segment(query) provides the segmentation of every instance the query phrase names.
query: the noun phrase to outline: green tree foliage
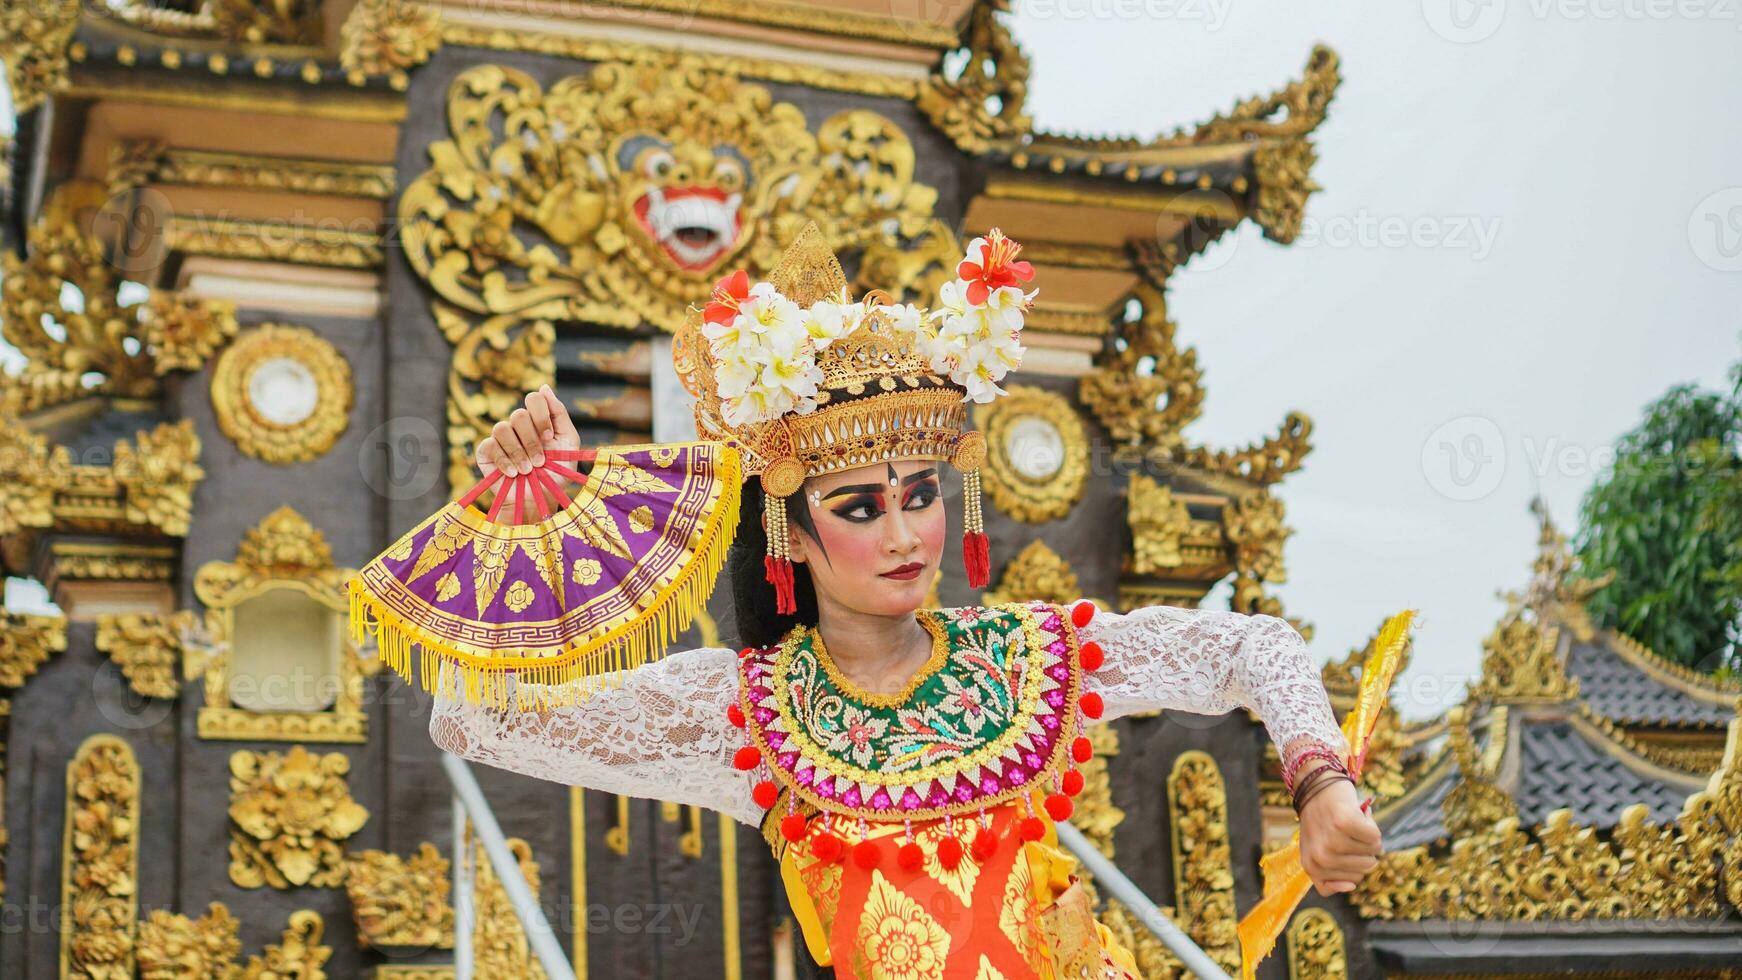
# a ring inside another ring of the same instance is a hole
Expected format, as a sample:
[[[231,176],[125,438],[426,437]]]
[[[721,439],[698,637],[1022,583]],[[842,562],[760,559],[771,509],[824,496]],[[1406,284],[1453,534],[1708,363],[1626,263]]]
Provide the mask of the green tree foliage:
[[[1663,656],[1696,669],[1732,672],[1742,665],[1742,361],[1732,367],[1730,393],[1699,390],[1691,385],[1676,386],[1648,407],[1641,423],[1617,442],[1614,466],[1584,497],[1575,545],[1587,576],[1596,577],[1613,568],[1616,579],[1592,596],[1588,608],[1599,624],[1626,633]]]

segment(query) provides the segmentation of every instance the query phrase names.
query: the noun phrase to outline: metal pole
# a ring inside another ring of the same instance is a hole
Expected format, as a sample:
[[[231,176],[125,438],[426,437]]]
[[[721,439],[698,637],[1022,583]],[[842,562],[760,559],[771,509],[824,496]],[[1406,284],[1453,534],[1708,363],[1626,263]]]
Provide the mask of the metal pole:
[[[464,805],[467,812],[503,887],[523,926],[533,951],[550,980],[575,980],[574,970],[532,894],[524,876],[508,847],[503,833],[466,762],[452,753],[442,752],[442,762],[457,796]]]
[[[1094,877],[1098,885],[1122,903],[1181,960],[1185,967],[1203,980],[1230,980],[1227,974],[1189,937],[1158,908],[1142,891],[1076,829],[1068,823],[1061,822],[1056,825],[1058,838],[1079,860]]]
[[[474,904],[474,878],[472,864],[474,851],[466,839],[466,815],[463,802],[457,792],[452,797],[453,836],[454,844],[452,866],[452,904],[454,911],[455,980],[472,980],[474,965],[473,938]]]

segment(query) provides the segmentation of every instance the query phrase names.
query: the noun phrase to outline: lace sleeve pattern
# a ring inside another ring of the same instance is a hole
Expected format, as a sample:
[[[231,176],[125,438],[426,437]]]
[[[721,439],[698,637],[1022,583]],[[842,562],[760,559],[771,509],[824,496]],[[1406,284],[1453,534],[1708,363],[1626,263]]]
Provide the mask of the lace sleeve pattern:
[[[1286,762],[1316,744],[1342,754],[1347,749],[1317,668],[1300,633],[1281,617],[1152,605],[1124,614],[1101,611],[1080,631],[1082,641],[1097,641],[1106,655],[1101,669],[1087,675],[1087,689],[1102,694],[1108,719],[1139,711],[1167,709],[1214,715],[1245,707],[1258,713]]]
[[[675,653],[628,673],[619,687],[598,692],[584,702],[539,712],[506,710],[439,697],[435,698],[428,731],[436,745],[465,759],[546,780],[618,794],[708,807],[754,827],[760,824],[764,812],[751,799],[752,774],[734,769],[731,758],[743,735],[731,725],[725,709],[737,696],[736,653],[727,649],[703,648]]]

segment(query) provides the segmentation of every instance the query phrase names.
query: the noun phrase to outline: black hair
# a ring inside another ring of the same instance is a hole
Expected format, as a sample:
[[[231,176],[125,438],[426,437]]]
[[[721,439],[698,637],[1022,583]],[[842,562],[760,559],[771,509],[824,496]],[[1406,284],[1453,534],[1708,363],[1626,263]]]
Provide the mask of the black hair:
[[[766,579],[765,557],[768,543],[763,523],[765,500],[759,481],[753,478],[746,482],[741,498],[740,522],[726,561],[726,571],[732,589],[739,646],[766,647],[777,643],[795,625],[815,626],[818,622],[816,595],[808,567],[802,563],[793,563],[795,614],[777,614],[775,588]],[[802,491],[786,499],[788,519],[814,539],[815,531],[808,509],[803,504]]]

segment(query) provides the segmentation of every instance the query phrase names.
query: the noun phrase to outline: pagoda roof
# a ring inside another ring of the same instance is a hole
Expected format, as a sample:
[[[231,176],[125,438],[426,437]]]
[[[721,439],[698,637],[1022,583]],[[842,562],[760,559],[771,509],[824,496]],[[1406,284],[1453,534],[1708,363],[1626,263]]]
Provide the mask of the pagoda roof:
[[[1667,661],[1627,636],[1601,630],[1590,642],[1573,641],[1567,658],[1566,671],[1579,684],[1579,695],[1598,715],[1622,725],[1650,725],[1671,728],[1705,728],[1721,730],[1735,714],[1734,701],[1742,692],[1742,683],[1703,675]]]

